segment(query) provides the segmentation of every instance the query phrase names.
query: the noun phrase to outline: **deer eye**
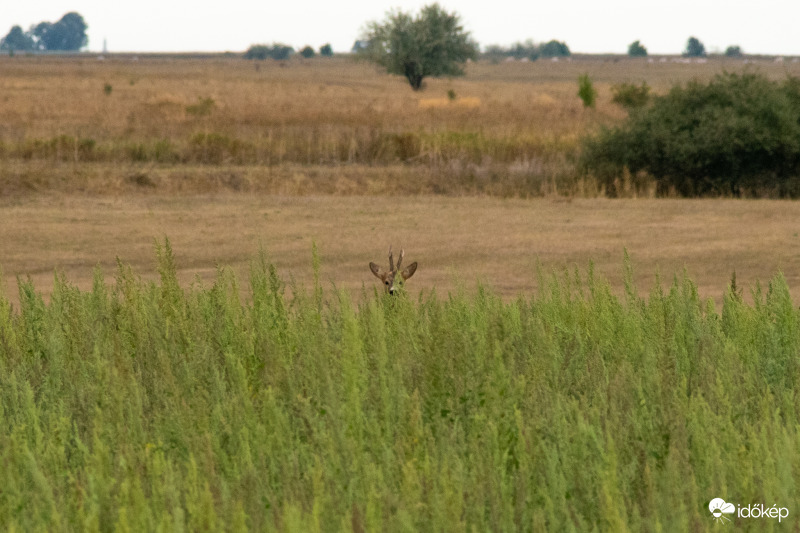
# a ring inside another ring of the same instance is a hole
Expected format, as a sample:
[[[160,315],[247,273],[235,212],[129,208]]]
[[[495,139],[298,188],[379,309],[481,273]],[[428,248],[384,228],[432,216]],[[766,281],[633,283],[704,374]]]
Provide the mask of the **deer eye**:
[[[387,285],[389,285],[389,281],[385,281],[385,285],[389,286]]]

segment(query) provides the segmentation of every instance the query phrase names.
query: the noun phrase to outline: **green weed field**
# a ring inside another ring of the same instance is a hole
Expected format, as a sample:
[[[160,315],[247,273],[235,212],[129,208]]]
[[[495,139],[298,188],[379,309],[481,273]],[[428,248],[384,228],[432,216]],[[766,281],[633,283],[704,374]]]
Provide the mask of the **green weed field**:
[[[538,293],[507,302],[482,287],[446,295],[427,292],[391,299],[369,288],[355,302],[346,292],[321,286],[287,288],[265,254],[252,261],[249,297],[240,298],[242,280],[222,268],[212,286],[178,286],[169,243],[157,246],[160,283],[144,281],[122,264],[115,283],[106,284],[99,273],[92,291],[81,291],[59,278],[47,303],[27,281],[20,282],[20,308],[0,304],[0,529],[14,531],[700,531],[720,528],[707,506],[716,497],[740,506],[759,504],[789,508],[785,519],[730,517],[738,531],[800,528],[797,485],[800,466],[798,371],[800,317],[781,275],[754,292],[752,305],[729,287],[721,310],[699,299],[691,279],[678,279],[641,296],[631,287],[619,296],[591,272],[542,273]]]

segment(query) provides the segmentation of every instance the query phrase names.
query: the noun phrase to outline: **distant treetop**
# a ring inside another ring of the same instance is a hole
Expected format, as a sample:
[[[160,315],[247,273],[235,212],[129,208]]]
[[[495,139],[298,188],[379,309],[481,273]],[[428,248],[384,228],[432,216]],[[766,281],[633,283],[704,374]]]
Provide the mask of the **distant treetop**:
[[[274,43],[271,45],[261,44],[251,45],[244,55],[244,59],[261,60],[269,59],[280,60],[286,60],[294,53],[294,49],[290,46],[278,43]]]
[[[552,40],[540,46],[540,53],[542,57],[568,57],[572,54],[566,43]]]
[[[88,26],[82,16],[76,12],[71,12],[66,14],[58,21],[54,23],[48,22],[41,22],[33,26],[25,33],[19,25],[13,26],[8,34],[0,40],[0,49],[16,51],[77,51],[88,45],[88,39],[86,32]]]
[[[572,54],[566,43],[554,40],[545,43],[537,44],[529,39],[524,42],[518,42],[513,44],[508,48],[498,45],[491,45],[486,47],[484,57],[496,62],[504,58],[513,58],[519,60],[527,60],[534,61],[542,57],[554,58],[555,57],[568,57]]]
[[[706,56],[706,52],[705,47],[701,41],[695,37],[690,37],[687,42],[685,52],[684,50],[684,55],[688,57],[702,57]]]
[[[638,39],[629,45],[628,50],[628,55],[631,57],[646,57],[648,54],[646,47],[644,47]]]
[[[743,53],[741,47],[737,45],[733,45],[728,47],[725,51],[725,57],[733,57],[738,58],[743,56]]]

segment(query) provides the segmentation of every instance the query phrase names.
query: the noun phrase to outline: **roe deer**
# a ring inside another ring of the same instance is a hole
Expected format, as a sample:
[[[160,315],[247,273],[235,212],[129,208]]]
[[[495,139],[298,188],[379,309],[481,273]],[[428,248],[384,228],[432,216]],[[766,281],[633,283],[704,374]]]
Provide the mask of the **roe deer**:
[[[375,276],[381,279],[388,294],[393,295],[398,291],[403,282],[396,282],[396,277],[401,266],[404,255],[402,248],[396,266],[394,265],[391,246],[389,248],[389,272],[385,271],[372,261],[369,265],[370,269]],[[399,272],[402,281],[409,279],[415,272],[417,268],[417,262],[414,262],[403,270]]]

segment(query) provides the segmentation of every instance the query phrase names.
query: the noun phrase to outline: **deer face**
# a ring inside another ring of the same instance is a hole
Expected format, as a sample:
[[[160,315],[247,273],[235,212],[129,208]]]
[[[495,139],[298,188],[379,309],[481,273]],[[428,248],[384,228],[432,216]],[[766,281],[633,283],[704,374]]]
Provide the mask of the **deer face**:
[[[372,273],[382,281],[385,289],[388,294],[393,295],[396,293],[404,281],[410,278],[415,272],[417,268],[417,261],[411,264],[400,272],[400,270],[404,254],[402,249],[396,266],[394,265],[391,247],[389,249],[389,271],[385,271],[375,263],[370,262],[369,266]]]

